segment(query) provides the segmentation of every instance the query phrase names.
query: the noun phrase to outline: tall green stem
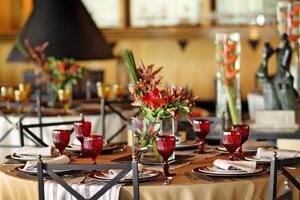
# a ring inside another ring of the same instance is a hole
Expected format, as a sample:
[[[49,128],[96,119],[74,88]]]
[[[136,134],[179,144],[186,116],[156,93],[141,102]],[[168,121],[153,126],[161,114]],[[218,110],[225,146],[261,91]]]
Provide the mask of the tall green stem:
[[[226,94],[227,100],[228,105],[231,119],[233,124],[241,124],[241,119],[240,119],[238,111],[236,105],[236,94],[234,93],[235,91],[233,87],[230,87],[226,85],[224,85]]]

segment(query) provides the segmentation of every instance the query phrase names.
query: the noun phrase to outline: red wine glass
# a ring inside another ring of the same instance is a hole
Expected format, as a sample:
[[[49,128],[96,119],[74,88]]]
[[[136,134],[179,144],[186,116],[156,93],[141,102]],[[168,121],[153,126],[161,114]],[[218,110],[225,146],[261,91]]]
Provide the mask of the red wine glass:
[[[248,125],[240,124],[238,125],[232,125],[231,131],[235,131],[240,133],[241,137],[241,142],[238,153],[238,157],[244,156],[243,155],[242,145],[247,141],[247,140],[249,136],[249,127]]]
[[[239,132],[229,130],[225,130],[224,132],[223,130],[223,144],[224,146],[230,154],[229,159],[232,160],[234,159],[234,153],[240,145],[241,141],[241,134],[240,136]]]
[[[65,149],[68,145],[70,140],[70,134],[71,134],[70,130],[64,129],[56,129],[52,131],[52,134],[53,142],[56,148],[59,150],[61,156],[63,153]]]
[[[89,135],[91,136],[84,137],[83,142],[83,147],[84,151],[88,156],[92,158],[93,164],[96,164],[96,160],[97,156],[101,153],[103,146],[103,137],[98,135]]]
[[[193,131],[194,131],[196,136],[199,138],[199,154],[204,154],[205,152],[205,139],[209,132],[210,128],[210,122],[209,120],[201,119],[199,120],[193,120]]]
[[[87,121],[81,121],[79,122],[75,122],[74,125],[74,129],[76,138],[80,141],[81,145],[81,156],[83,156],[83,138],[89,136],[90,136],[91,132],[91,122]]]
[[[174,173],[170,173],[169,171],[169,167],[168,160],[171,155],[172,155],[175,150],[176,139],[175,136],[167,135],[163,135],[165,136],[157,136],[157,140],[156,138],[157,144],[157,149],[159,153],[162,157],[164,161],[163,168],[165,176],[173,176],[176,174]]]

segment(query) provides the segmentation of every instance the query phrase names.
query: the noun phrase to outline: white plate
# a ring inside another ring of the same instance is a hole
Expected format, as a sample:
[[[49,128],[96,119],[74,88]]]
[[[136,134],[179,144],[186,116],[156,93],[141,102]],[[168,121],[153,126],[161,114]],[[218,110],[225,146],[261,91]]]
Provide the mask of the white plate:
[[[249,172],[241,170],[223,170],[214,166],[207,166],[203,167],[198,167],[192,170],[196,173],[202,173],[210,176],[227,177],[237,177],[252,176],[260,174],[264,169],[261,167],[259,167],[253,171]]]
[[[199,143],[195,141],[186,141],[188,142],[184,142],[182,143],[176,144],[176,150],[182,150],[189,149],[193,149],[199,146]]]
[[[23,161],[33,161],[38,159],[39,157],[38,155],[34,156],[35,155],[16,155],[15,153],[11,155],[11,158],[16,160]],[[56,157],[57,156],[42,156],[41,159],[44,160],[52,159]]]
[[[252,153],[256,153],[257,151],[257,149],[243,149],[243,153],[250,153],[248,154]],[[222,147],[219,146],[218,145],[217,150],[225,152],[228,152],[226,148],[222,146]],[[236,153],[238,151],[237,149]]]
[[[81,151],[81,147],[77,145],[73,145],[75,144],[71,145],[69,147],[65,147],[67,148],[65,149],[73,152],[80,153]],[[111,151],[117,149],[118,147],[118,145],[112,144],[113,145],[105,146],[104,146],[102,150],[103,152],[107,151]]]
[[[139,179],[140,181],[144,181],[149,180],[158,176],[159,176],[160,172],[159,171],[151,170],[143,170],[143,172],[139,174]],[[93,176],[95,177],[94,178],[105,180],[111,180],[115,177],[107,172],[109,171],[107,170],[103,170]],[[130,182],[132,181],[132,177],[128,178],[124,178],[119,182]]]
[[[30,170],[22,168],[24,167],[22,166],[23,167],[18,167],[18,170],[25,173],[34,174],[36,175],[37,173],[37,168],[30,169]],[[62,169],[64,170],[60,169],[62,170],[52,170],[56,173],[63,173],[70,172],[73,170],[67,169]],[[47,173],[45,172],[44,172],[45,174]]]
[[[251,156],[249,157],[245,157],[245,160],[258,162],[259,163],[270,163],[271,162],[271,158],[260,158],[255,156]]]

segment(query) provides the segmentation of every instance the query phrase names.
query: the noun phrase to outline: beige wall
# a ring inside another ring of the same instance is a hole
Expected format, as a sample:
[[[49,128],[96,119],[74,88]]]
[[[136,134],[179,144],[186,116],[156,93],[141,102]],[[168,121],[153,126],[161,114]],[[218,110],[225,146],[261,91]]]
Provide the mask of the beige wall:
[[[215,63],[214,56],[215,47],[212,39],[202,38],[204,39],[193,39],[189,41],[189,43],[184,51],[182,51],[176,41],[171,39],[145,39],[121,41],[115,46],[114,53],[119,54],[122,49],[129,48],[134,51],[137,63],[138,63],[141,58],[145,64],[154,64],[158,67],[163,66],[163,70],[161,74],[164,76],[163,83],[171,83],[179,85],[189,85],[199,97],[202,100],[214,100],[214,94]],[[242,95],[244,99],[249,91],[253,90],[254,86],[254,75],[261,61],[263,44],[262,41],[256,50],[251,49],[247,41],[242,41],[241,70],[241,77]],[[12,41],[0,41],[0,85],[15,85],[21,81],[22,74],[22,70],[33,66],[23,65],[25,64],[9,64],[5,62],[5,60],[12,46]],[[116,60],[109,60],[107,61],[95,61],[83,62],[81,63],[92,68],[104,69],[106,74],[105,80],[109,83],[116,82]],[[271,42],[276,44],[276,38]]]

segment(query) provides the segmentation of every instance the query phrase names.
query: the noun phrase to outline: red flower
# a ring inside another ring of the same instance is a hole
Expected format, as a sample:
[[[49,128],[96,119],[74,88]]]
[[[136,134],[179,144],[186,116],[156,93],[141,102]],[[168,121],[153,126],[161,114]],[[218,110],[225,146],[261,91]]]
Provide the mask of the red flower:
[[[60,62],[58,65],[58,70],[63,73],[65,72],[65,68],[66,66],[64,62]]]
[[[154,108],[162,107],[163,106],[167,103],[165,99],[162,96],[158,88],[155,88],[146,95],[142,97],[142,101],[146,103],[149,107]]]
[[[71,72],[69,73],[76,73],[78,68],[77,64],[72,64],[69,71]]]

